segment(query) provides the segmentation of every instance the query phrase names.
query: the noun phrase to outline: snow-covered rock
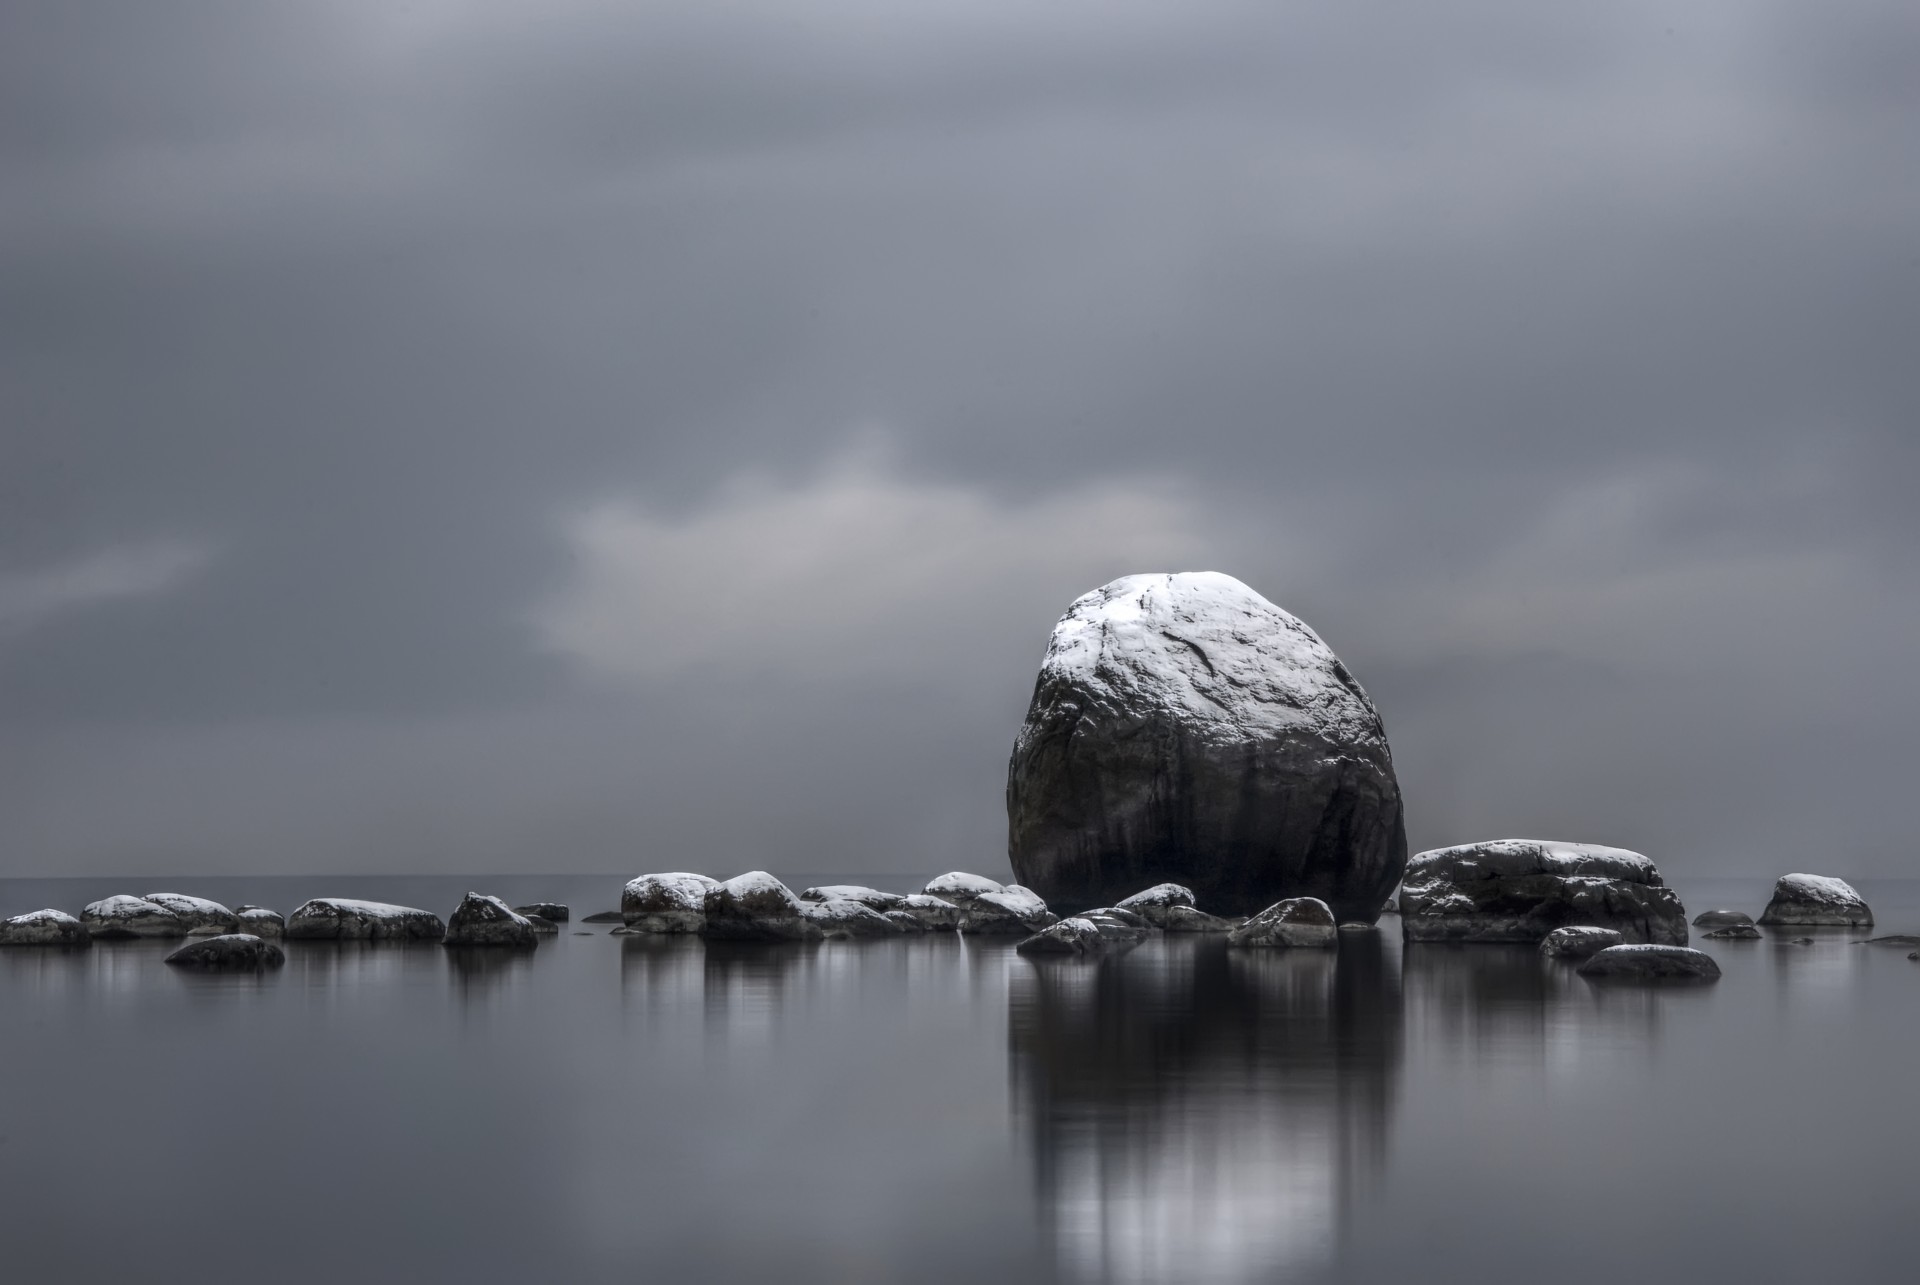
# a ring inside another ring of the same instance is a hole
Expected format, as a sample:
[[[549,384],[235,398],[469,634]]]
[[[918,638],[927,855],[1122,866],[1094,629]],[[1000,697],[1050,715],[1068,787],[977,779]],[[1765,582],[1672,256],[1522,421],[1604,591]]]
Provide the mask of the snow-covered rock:
[[[556,924],[568,922],[570,918],[570,908],[567,904],[548,902],[534,902],[512,908],[516,913],[528,918],[540,918]]]
[[[236,931],[265,938],[282,937],[285,931],[285,917],[267,908],[256,906],[246,906],[235,910]]]
[[[1638,943],[1611,946],[1596,953],[1579,966],[1578,973],[1586,978],[1649,981],[1717,980],[1722,974],[1712,957],[1696,949],[1679,946]]]
[[[1555,929],[1542,939],[1539,949],[1541,956],[1580,960],[1589,957],[1601,950],[1625,943],[1622,934],[1616,930],[1587,926],[1569,926]]]
[[[1082,956],[1101,955],[1110,951],[1114,944],[1095,922],[1084,916],[1073,916],[1061,920],[1022,940],[1015,949],[1024,955],[1059,955]]]
[[[237,933],[216,935],[189,942],[170,953],[163,962],[177,967],[213,971],[242,971],[281,966],[285,961],[285,954],[280,946],[252,934]]]
[[[1337,945],[1338,926],[1329,904],[1316,898],[1301,897],[1286,899],[1264,909],[1227,935],[1228,944],[1234,946],[1329,948]]]
[[[1715,909],[1701,912],[1690,921],[1694,927],[1711,928],[1746,925],[1751,926],[1754,922],[1751,916],[1745,912],[1725,909]]]
[[[237,926],[236,913],[217,902],[184,894],[160,892],[144,894],[142,899],[170,910],[186,925],[189,935],[222,934],[235,932]]]
[[[1408,941],[1450,941],[1537,943],[1556,927],[1592,926],[1616,929],[1628,941],[1680,946],[1689,939],[1684,909],[1649,858],[1630,851],[1596,845],[1534,840],[1497,840],[1418,853],[1408,864],[1400,901],[1403,934]]]
[[[93,937],[111,939],[142,937],[181,937],[187,934],[189,925],[171,910],[145,899],[128,895],[117,895],[88,904],[79,918]]]
[[[958,905],[944,898],[925,894],[912,894],[901,898],[895,906],[886,912],[890,916],[908,916],[915,920],[925,931],[952,931],[957,929],[963,911]]]
[[[1245,919],[1214,916],[1190,906],[1173,906],[1166,909],[1158,926],[1168,933],[1228,933],[1241,925]]]
[[[1169,913],[1175,909],[1195,909],[1195,898],[1193,892],[1183,885],[1172,883],[1160,883],[1129,896],[1115,903],[1117,907],[1133,911],[1155,926],[1164,928]]]
[[[823,933],[818,924],[807,916],[802,901],[780,881],[765,871],[751,871],[730,879],[707,891],[703,899],[704,935],[710,939],[761,941],[819,940]]]
[[[968,905],[979,896],[1004,891],[1004,885],[984,877],[963,872],[950,872],[930,880],[923,890],[923,894],[938,897],[960,906]]]
[[[1733,924],[1705,931],[1701,936],[1706,940],[1760,940],[1762,935],[1758,928],[1751,924]]]
[[[833,940],[895,936],[907,931],[906,927],[890,918],[887,914],[851,899],[833,899],[822,901],[799,901],[802,915],[816,925],[825,939]]]
[[[1044,902],[1033,892],[1018,885],[1009,885],[997,891],[982,893],[962,906],[957,931],[971,935],[995,935],[1030,934],[1057,921]]]
[[[622,893],[621,914],[626,927],[635,932],[666,934],[700,933],[705,925],[705,897],[720,885],[719,881],[701,874],[686,872],[667,872],[642,875],[627,883]]]
[[[445,937],[446,925],[429,911],[385,903],[343,898],[315,898],[303,904],[286,920],[285,937],[298,940],[440,940]]]
[[[842,900],[857,902],[873,910],[880,912],[896,909],[904,897],[900,894],[890,893],[859,885],[829,885],[808,888],[800,893],[801,900],[808,902],[821,902]]]
[[[450,947],[493,947],[528,948],[538,945],[538,934],[531,920],[515,911],[502,899],[469,891],[448,919],[443,943]]]
[[[1861,896],[1846,882],[1838,878],[1804,874],[1787,874],[1776,882],[1772,898],[1758,921],[1764,925],[1872,927],[1874,923],[1873,915]]]
[[[1307,626],[1229,575],[1198,572],[1126,576],[1077,599],[1056,624],[1008,768],[1009,855],[1017,877],[1054,903],[1110,904],[1145,886],[1168,880],[1193,890],[1199,905],[1246,915],[1288,897],[1311,896],[1327,901],[1341,918],[1372,922],[1400,877],[1406,854],[1401,797],[1382,724],[1369,698],[1325,643]]]
[[[84,923],[63,911],[48,908],[11,917],[0,922],[0,946],[66,946],[89,947],[92,942],[92,934]]]

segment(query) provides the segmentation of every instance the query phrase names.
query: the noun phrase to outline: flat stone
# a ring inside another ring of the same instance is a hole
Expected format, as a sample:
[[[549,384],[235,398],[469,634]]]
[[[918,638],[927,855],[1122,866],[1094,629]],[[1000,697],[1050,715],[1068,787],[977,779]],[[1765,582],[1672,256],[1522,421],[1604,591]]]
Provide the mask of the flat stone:
[[[555,924],[568,922],[570,918],[570,908],[567,904],[548,902],[532,902],[525,905],[512,908],[516,913],[528,918],[541,918]]]
[[[48,908],[10,917],[0,922],[0,946],[36,946],[91,947],[93,935],[85,924],[75,917],[57,909]]]
[[[1762,935],[1758,928],[1750,924],[1732,924],[1705,932],[1702,938],[1706,940],[1760,940]]]
[[[80,919],[93,937],[107,939],[184,937],[191,926],[165,907],[138,897],[118,895],[91,903],[83,909]]]
[[[477,947],[527,949],[537,945],[539,934],[530,920],[512,909],[500,898],[469,891],[448,919],[443,944],[449,947]]]
[[[1626,850],[1595,845],[1533,840],[1497,840],[1423,852],[1409,862],[1400,900],[1403,933],[1407,941],[1440,941],[1537,943],[1559,926],[1594,926],[1615,929],[1627,941],[1681,946],[1689,939],[1684,909],[1648,857]]]
[[[579,922],[587,924],[620,924],[625,923],[625,917],[622,911],[603,911],[584,916]]]
[[[279,967],[285,963],[285,954],[280,946],[255,935],[242,933],[218,935],[191,941],[170,953],[163,962],[176,967],[208,971],[250,971]]]
[[[1715,981],[1722,975],[1712,957],[1698,950],[1685,947],[1638,943],[1609,947],[1596,953],[1578,967],[1580,976],[1595,979],[1652,982],[1683,981]]]
[[[1871,927],[1874,923],[1873,915],[1861,896],[1843,880],[1833,877],[1804,874],[1787,874],[1776,882],[1772,898],[1758,921],[1763,926],[1820,926]]]
[[[1318,898],[1302,897],[1284,900],[1264,909],[1227,935],[1227,943],[1233,946],[1302,948],[1331,948],[1337,944],[1338,927],[1330,907]]]
[[[316,898],[304,903],[286,921],[285,937],[298,940],[442,940],[447,927],[437,916],[423,910],[385,903],[339,898]]]
[[[1617,930],[1587,926],[1569,926],[1556,929],[1541,940],[1539,950],[1544,957],[1580,960],[1585,959],[1601,950],[1624,943],[1624,937]]]
[[[1920,935],[1906,934],[1893,934],[1867,939],[1856,944],[1892,947],[1911,947],[1920,946]]]
[[[1703,911],[1692,919],[1692,923],[1694,927],[1712,928],[1747,925],[1751,926],[1754,922],[1751,916],[1741,911],[1722,909]]]

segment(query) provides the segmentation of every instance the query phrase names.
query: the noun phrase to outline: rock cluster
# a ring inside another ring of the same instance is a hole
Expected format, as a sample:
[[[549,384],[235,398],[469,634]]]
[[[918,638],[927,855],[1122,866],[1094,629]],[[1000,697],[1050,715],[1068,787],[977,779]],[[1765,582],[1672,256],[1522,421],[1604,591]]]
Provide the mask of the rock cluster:
[[[126,895],[117,895],[88,904],[79,918],[93,937],[107,939],[181,937],[187,935],[190,925],[168,908],[142,898]]]
[[[235,912],[218,902],[182,894],[161,892],[144,894],[142,899],[172,912],[186,928],[188,935],[215,935],[232,933],[238,928]]]
[[[1759,920],[1759,924],[1771,926],[1816,926],[1871,927],[1874,923],[1873,915],[1862,897],[1845,881],[1837,878],[1803,874],[1787,874],[1777,881],[1770,901]]]
[[[1678,946],[1689,939],[1683,907],[1647,857],[1625,850],[1594,845],[1532,840],[1500,840],[1422,852],[1409,863],[1400,901],[1403,934],[1408,941],[1449,941],[1537,943],[1559,926],[1595,926],[1618,930],[1626,941]]]

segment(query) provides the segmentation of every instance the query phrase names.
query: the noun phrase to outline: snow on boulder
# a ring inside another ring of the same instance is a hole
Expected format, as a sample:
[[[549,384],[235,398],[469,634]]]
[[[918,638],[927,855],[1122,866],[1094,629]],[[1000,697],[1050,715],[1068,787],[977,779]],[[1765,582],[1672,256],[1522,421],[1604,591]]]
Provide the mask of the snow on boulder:
[[[930,881],[923,889],[923,894],[938,897],[957,905],[965,906],[980,896],[1003,891],[1004,885],[984,877],[963,872],[949,872]]]
[[[163,962],[176,967],[209,971],[248,971],[281,966],[286,960],[281,946],[251,934],[220,934],[189,942],[170,953]]]
[[[903,925],[894,921],[884,913],[851,899],[834,899],[823,901],[800,900],[801,914],[819,928],[823,937],[831,940],[897,936],[908,930]]]
[[[823,902],[841,900],[857,902],[878,913],[896,909],[903,899],[901,894],[883,892],[869,887],[854,885],[828,885],[808,888],[800,893],[800,900],[808,902]]]
[[[1056,955],[1079,956],[1101,955],[1107,953],[1113,944],[1096,923],[1084,916],[1073,916],[1058,921],[1021,941],[1015,949],[1023,955]]]
[[[1609,947],[1624,944],[1624,937],[1617,930],[1587,926],[1570,926],[1554,929],[1540,942],[1539,953],[1544,957],[1581,960]]]
[[[490,947],[531,948],[538,944],[537,930],[529,919],[515,911],[502,899],[469,891],[448,919],[443,944],[450,947]]]
[[[167,908],[145,899],[128,895],[117,895],[88,904],[79,918],[94,938],[119,939],[141,937],[181,937],[187,934],[189,925]]]
[[[26,913],[0,921],[0,946],[68,946],[87,947],[92,944],[92,934],[84,923],[63,911],[49,908]]]
[[[1381,720],[1369,698],[1326,644],[1308,626],[1229,575],[1195,572],[1127,576],[1078,598],[1054,627],[1027,715],[1011,754],[1008,777],[1009,855],[1016,877],[1054,903],[1108,905],[1147,885],[1168,881],[1192,889],[1199,905],[1246,915],[1281,900],[1307,895],[1327,902],[1341,918],[1372,922],[1400,877],[1406,854],[1402,801]]]
[[[1196,906],[1193,892],[1185,886],[1173,883],[1161,883],[1133,894],[1116,903],[1117,907],[1137,913],[1155,926],[1164,928],[1169,912],[1176,908],[1192,909]]]
[[[262,937],[282,937],[285,931],[285,918],[273,910],[257,906],[245,906],[235,910],[236,931]]]
[[[1872,927],[1875,919],[1866,903],[1850,885],[1841,879],[1807,874],[1787,874],[1776,882],[1772,898],[1758,922],[1763,925]]]
[[[707,891],[703,899],[704,935],[710,939],[758,941],[818,940],[822,935],[821,927],[806,915],[801,901],[781,881],[765,871],[751,871],[724,882]]]
[[[1445,941],[1538,943],[1559,926],[1595,926],[1618,930],[1626,941],[1680,946],[1689,939],[1684,909],[1649,858],[1631,851],[1597,845],[1533,840],[1498,840],[1438,849],[1419,854],[1408,863],[1400,904],[1403,933],[1407,941]]]
[[[304,903],[286,921],[285,936],[290,939],[325,940],[440,940],[445,936],[446,926],[438,917],[427,911],[385,903],[341,898],[315,898]]]
[[[621,916],[627,929],[636,933],[681,934],[701,932],[705,925],[705,899],[708,893],[720,886],[720,882],[702,874],[683,872],[667,872],[642,875],[628,882],[622,893]]]
[[[533,902],[525,905],[513,907],[515,913],[530,918],[540,918],[556,924],[568,922],[570,917],[570,908],[567,904],[547,902]]]
[[[1696,949],[1678,946],[1639,943],[1611,946],[1596,953],[1578,967],[1578,974],[1589,979],[1639,981],[1710,981],[1719,979],[1721,971],[1712,957]]]
[[[890,916],[909,916],[927,931],[951,931],[956,929],[963,911],[958,905],[944,898],[925,894],[913,894],[900,898],[897,904],[885,913]]]
[[[1009,885],[997,891],[980,894],[962,907],[958,923],[958,932],[971,935],[995,935],[1030,934],[1057,921],[1044,902],[1032,891],[1018,885]]]
[[[184,894],[159,892],[144,894],[142,899],[161,906],[173,912],[187,927],[189,935],[225,934],[237,931],[236,914],[221,903]]]
[[[1189,933],[1228,933],[1241,925],[1245,919],[1214,916],[1190,906],[1173,906],[1165,909],[1158,925],[1165,932],[1170,934]]]
[[[1228,934],[1227,943],[1233,946],[1316,948],[1331,948],[1337,944],[1338,926],[1334,915],[1327,903],[1316,898],[1302,897],[1286,899],[1264,909]]]

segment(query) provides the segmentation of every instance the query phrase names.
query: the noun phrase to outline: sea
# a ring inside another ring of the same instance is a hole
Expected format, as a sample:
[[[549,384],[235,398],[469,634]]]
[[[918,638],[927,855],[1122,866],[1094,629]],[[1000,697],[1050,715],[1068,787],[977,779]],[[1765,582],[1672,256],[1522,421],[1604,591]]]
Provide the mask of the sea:
[[[466,889],[571,904],[575,920],[530,953],[448,951],[436,945],[288,942],[285,967],[256,975],[194,975],[163,965],[172,942],[99,943],[84,952],[0,948],[0,1280],[864,1282],[1879,1282],[1920,1273],[1920,961],[1847,930],[1770,930],[1763,941],[1705,943],[1725,973],[1715,985],[1595,985],[1524,947],[1403,945],[1394,916],[1326,951],[1231,950],[1215,937],[1162,937],[1100,962],[1027,960],[1005,940],[935,937],[762,947],[617,935],[578,918],[617,907],[621,876],[0,880],[0,916],[125,892],[178,891],[289,911],[311,895],[354,896],[450,912]],[[1920,932],[1920,881],[1859,882],[1884,934]],[[1762,909],[1769,880],[1674,880],[1689,909]],[[917,878],[777,871],[793,885],[857,881],[910,892]]]

